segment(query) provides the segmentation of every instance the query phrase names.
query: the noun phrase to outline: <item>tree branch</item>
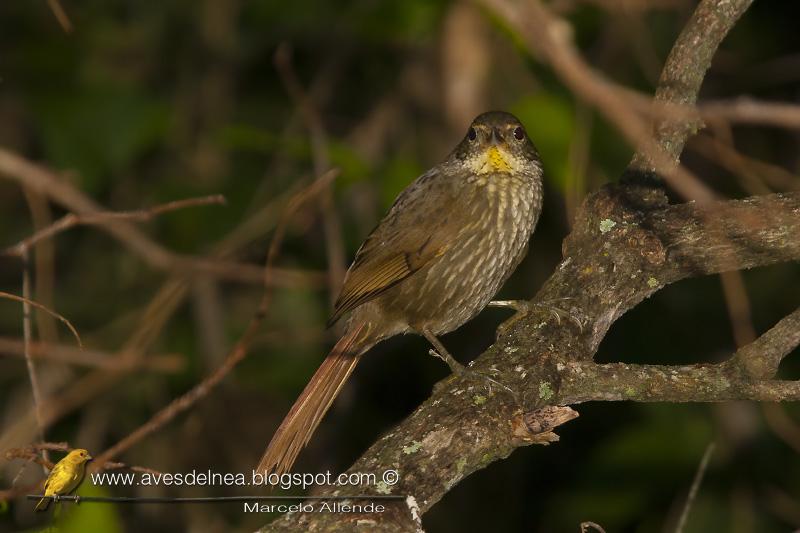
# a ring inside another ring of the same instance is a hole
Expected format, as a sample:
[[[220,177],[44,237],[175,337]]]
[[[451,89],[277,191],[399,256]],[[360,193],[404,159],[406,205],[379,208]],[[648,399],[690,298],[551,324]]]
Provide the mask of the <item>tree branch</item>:
[[[127,247],[151,267],[182,274],[193,273],[218,277],[224,279],[256,284],[263,284],[263,267],[223,260],[219,258],[194,257],[173,252],[151,239],[134,225],[125,219],[127,215],[112,216],[106,223],[97,226]],[[0,148],[0,174],[42,194],[76,215],[78,221],[72,221],[68,214],[62,223],[71,225],[80,224],[85,220],[93,221],[111,215],[93,200],[48,169]],[[276,268],[270,281],[277,286],[320,286],[323,277],[315,273],[308,273]]]
[[[800,193],[669,206],[661,188],[641,187],[632,179],[621,185],[609,185],[589,197],[578,211],[572,233],[563,241],[563,260],[533,300],[537,302],[564,301],[584,326],[579,329],[531,315],[521,318],[473,363],[472,368],[492,377],[517,392],[516,398],[499,389],[485,396],[484,389],[452,376],[438,385],[429,399],[368,449],[347,472],[399,472],[398,484],[373,487],[348,487],[348,491],[408,495],[414,506],[400,504],[381,515],[370,515],[372,531],[419,531],[419,523],[413,517],[424,513],[464,477],[511,453],[516,447],[552,440],[533,438],[529,428],[546,427],[546,408],[589,401],[712,402],[740,399],[773,401],[800,400],[800,382],[772,379],[780,361],[800,342],[800,311],[796,311],[724,363],[686,366],[594,364],[592,358],[609,328],[621,315],[668,284],[690,277],[800,260]],[[703,0],[671,52],[657,92],[658,101],[667,104],[693,104],[713,54],[724,36],[750,4],[750,0]],[[635,116],[618,106],[620,95],[592,75],[547,22],[550,15],[539,1],[524,4],[541,17],[517,17],[519,5],[501,0],[483,0],[516,28],[522,20],[538,28],[544,54],[572,90],[605,112],[632,139],[642,142]],[[627,171],[631,176],[665,171],[674,166],[693,125],[667,119],[657,125],[655,137],[641,147]],[[359,514],[296,513],[276,520],[262,531],[357,531]],[[344,489],[328,488],[324,494],[344,494]]]
[[[733,363],[739,366],[753,379],[765,379],[773,376],[777,373],[780,362],[785,357],[800,344],[800,307],[792,313],[785,317],[766,333],[751,343],[738,350],[733,359]]]
[[[674,44],[663,68],[655,95],[655,103],[670,104],[694,105],[707,71],[716,52],[722,41],[741,16],[751,6],[752,0],[704,0],[697,8]],[[702,125],[697,122],[664,118],[655,125],[656,140],[660,147],[677,163],[686,141]],[[655,172],[656,166],[650,155],[639,151],[631,164],[635,170]]]
[[[520,438],[514,430],[520,417],[549,405],[566,405],[589,401],[714,402],[738,399],[765,401],[800,400],[800,382],[755,378],[741,361],[768,361],[771,368],[800,341],[797,331],[785,335],[800,319],[798,310],[753,343],[741,349],[730,361],[716,365],[665,366],[659,365],[595,364],[590,361],[605,332],[622,313],[671,281],[727,269],[746,268],[800,258],[800,192],[696,206],[691,204],[671,206],[639,216],[653,225],[650,230],[623,215],[626,203],[609,188],[596,194],[582,212],[592,212],[595,223],[581,223],[565,244],[565,258],[537,296],[536,302],[565,297],[575,304],[570,311],[584,320],[583,331],[542,320],[540,316],[525,316],[472,364],[478,372],[491,373],[497,380],[520,393],[520,405],[501,390],[487,397],[475,384],[453,379],[444,381],[414,413],[377,442],[348,471],[381,473],[391,468],[401,473],[398,485],[384,488],[394,494],[412,494],[423,514],[462,478],[532,441]],[[348,530],[347,516],[291,515],[272,523],[265,531],[288,531],[313,525],[321,531]],[[758,214],[778,217],[779,239],[759,224],[741,224],[740,215],[752,219]],[[599,223],[604,220],[615,221],[611,229]],[[392,514],[394,528],[400,515]],[[709,226],[702,221],[720,221]],[[774,211],[779,204],[783,214]]]

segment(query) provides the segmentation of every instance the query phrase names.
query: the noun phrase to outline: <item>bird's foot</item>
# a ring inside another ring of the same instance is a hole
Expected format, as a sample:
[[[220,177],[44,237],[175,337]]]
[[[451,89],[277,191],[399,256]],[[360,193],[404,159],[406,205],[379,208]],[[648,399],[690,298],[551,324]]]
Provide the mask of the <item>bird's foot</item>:
[[[498,335],[504,335],[517,321],[534,312],[543,313],[547,313],[555,319],[559,326],[562,320],[567,319],[576,325],[581,333],[583,330],[583,324],[580,319],[568,311],[554,305],[553,302],[564,301],[570,300],[572,298],[558,298],[560,299],[550,300],[543,302],[532,302],[524,300],[498,300],[489,302],[488,306],[493,307],[499,307],[515,309],[516,313],[511,317],[502,323],[498,328]]]
[[[75,504],[79,504],[81,500],[81,497],[79,495],[75,495],[74,498],[74,502]]]
[[[480,383],[488,389],[488,395],[491,396],[493,391],[493,386],[512,395],[516,403],[519,403],[516,393],[509,387],[503,384],[487,374],[470,369],[456,360],[447,352],[442,353],[435,349],[430,349],[429,354],[442,360],[450,367],[452,373],[452,377],[463,379],[477,383]]]
[[[432,344],[434,348],[429,351],[430,354],[444,361],[450,368],[454,376],[476,382],[482,382],[487,386],[489,395],[492,395],[492,386],[495,386],[504,391],[512,395],[516,403],[520,403],[515,392],[510,388],[491,377],[485,374],[469,369],[455,359],[437,337],[428,329],[422,328],[421,332],[428,340]]]

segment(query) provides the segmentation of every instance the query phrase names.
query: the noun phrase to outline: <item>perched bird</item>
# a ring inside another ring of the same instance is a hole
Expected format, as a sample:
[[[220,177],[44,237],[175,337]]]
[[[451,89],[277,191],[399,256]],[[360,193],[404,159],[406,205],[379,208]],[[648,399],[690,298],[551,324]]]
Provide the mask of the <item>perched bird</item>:
[[[88,451],[84,449],[75,449],[70,452],[54,466],[47,479],[44,486],[44,497],[36,504],[35,511],[45,511],[48,507],[52,496],[56,501],[59,496],[68,494],[77,488],[80,484],[84,475],[86,462],[92,459]]]
[[[258,471],[288,472],[362,355],[378,342],[398,334],[413,332],[424,336],[456,373],[466,372],[438,340],[438,336],[454,330],[478,314],[487,305],[524,256],[542,208],[542,169],[539,155],[520,121],[510,113],[493,111],[475,117],[464,138],[445,161],[427,171],[402,191],[389,211],[363,243],[347,273],[329,326],[349,313],[346,330],[298,398],[273,437],[257,467]],[[497,302],[511,307],[514,302]]]

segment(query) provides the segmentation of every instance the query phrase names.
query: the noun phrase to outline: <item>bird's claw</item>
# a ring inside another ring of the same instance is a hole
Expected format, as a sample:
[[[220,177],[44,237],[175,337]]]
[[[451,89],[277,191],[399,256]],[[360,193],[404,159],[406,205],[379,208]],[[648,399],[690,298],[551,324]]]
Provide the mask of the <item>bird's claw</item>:
[[[549,303],[559,300],[569,300],[573,298],[566,297],[542,302],[531,302],[524,300],[515,300],[493,301],[487,304],[492,307],[501,307],[514,309],[517,312],[511,317],[502,323],[498,328],[499,335],[503,335],[519,320],[533,312],[547,312],[555,319],[558,325],[561,325],[562,319],[568,319],[577,326],[580,332],[583,333],[583,324],[580,319],[571,313]]]
[[[509,387],[501,383],[492,377],[486,374],[472,370],[468,368],[451,357],[449,358],[441,354],[436,350],[431,347],[429,354],[442,360],[450,367],[453,377],[460,378],[475,382],[483,381],[488,390],[488,395],[492,395],[492,385],[496,386],[502,390],[511,394],[518,403],[516,393]]]

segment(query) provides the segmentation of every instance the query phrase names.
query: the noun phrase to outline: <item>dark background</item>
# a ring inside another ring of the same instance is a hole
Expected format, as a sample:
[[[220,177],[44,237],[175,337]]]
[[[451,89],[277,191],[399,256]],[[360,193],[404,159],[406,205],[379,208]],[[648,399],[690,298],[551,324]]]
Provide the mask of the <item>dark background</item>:
[[[341,169],[333,195],[348,260],[403,186],[452,150],[474,115],[492,107],[517,113],[542,153],[546,171],[546,203],[529,255],[499,296],[531,297],[560,260],[560,246],[582,197],[619,176],[633,151],[599,115],[576,100],[550,71],[522,48],[518,36],[472,4],[423,0],[386,1],[64,1],[74,32],[64,32],[45,0],[0,2],[0,146],[53,169],[109,210],[133,210],[187,197],[223,193],[228,205],[187,208],[140,225],[155,240],[174,251],[203,256],[251,214],[267,206],[268,217],[235,252],[236,261],[263,265],[268,242],[288,195],[314,178],[312,150],[303,120],[272,61],[282,42],[327,131],[332,165]],[[523,448],[463,481],[422,519],[427,531],[577,531],[580,521],[591,520],[616,533],[672,530],[706,445],[718,445],[685,531],[780,532],[800,528],[800,411],[796,406],[596,404],[579,405],[580,418],[561,428],[558,445]],[[332,289],[323,285],[328,263],[320,211],[314,203],[293,219],[276,265],[312,274],[311,282],[276,288],[270,312],[248,358],[204,401],[117,459],[166,472],[212,469],[221,472],[249,472],[281,419],[334,340],[325,329]],[[83,389],[86,399],[46,430],[46,438],[100,453],[216,368],[255,312],[261,287],[200,276],[145,353],[181,355],[178,373],[136,368],[109,386]],[[798,265],[781,265],[743,273],[744,291],[725,290],[718,276],[691,280],[664,289],[616,322],[599,349],[598,360],[665,364],[721,361],[755,333],[763,332],[799,304]],[[89,348],[116,354],[146,317],[143,311],[170,274],[151,265],[97,228],[80,227],[57,236],[52,257],[36,267],[34,296],[72,320]],[[386,341],[365,358],[295,467],[298,472],[343,470],[383,432],[410,413],[448,371],[417,337]],[[695,3],[686,1],[559,0],[549,5],[573,23],[576,41],[590,64],[618,82],[652,94],[663,61]],[[800,3],[755,1],[754,5],[722,45],[702,90],[703,100],[741,96],[789,102],[800,99]],[[719,194],[734,198],[800,188],[800,136],[796,130],[714,123],[688,144],[683,161]],[[179,506],[86,504],[67,514],[67,531],[213,531],[252,530],[270,518],[243,514],[240,504]],[[0,441],[5,449],[37,441],[35,432],[15,432],[16,423],[31,410],[30,384],[23,358],[0,355]],[[35,231],[26,197],[14,181],[0,179],[0,247],[11,245]],[[444,340],[459,360],[468,361],[492,342],[495,328],[509,313],[491,309]],[[87,367],[41,360],[36,366],[47,397],[58,402],[86,385]],[[102,488],[83,483],[82,495],[250,495],[254,491],[225,488]],[[22,497],[0,504],[0,530],[33,530],[45,523]],[[19,303],[0,301],[0,336],[17,339],[23,335]],[[0,258],[0,290],[21,294],[22,268],[17,258]],[[37,338],[73,346],[69,332],[38,320]],[[23,462],[4,461],[0,488],[10,487]],[[42,476],[41,468],[30,465],[16,483],[33,483]],[[790,357],[780,370],[783,377],[800,378],[797,362]],[[66,213],[53,203],[50,217]]]

